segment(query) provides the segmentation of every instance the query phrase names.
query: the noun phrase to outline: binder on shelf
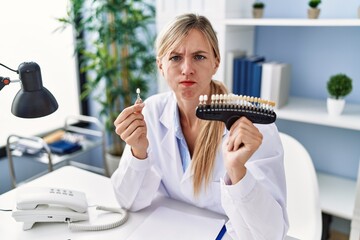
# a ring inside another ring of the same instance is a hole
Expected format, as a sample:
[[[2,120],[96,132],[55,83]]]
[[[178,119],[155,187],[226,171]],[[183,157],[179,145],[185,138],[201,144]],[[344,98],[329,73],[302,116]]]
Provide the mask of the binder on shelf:
[[[247,61],[247,57],[245,57],[241,62],[240,68],[241,68],[240,72],[239,81],[239,87],[238,94],[242,95],[246,95],[247,93]]]
[[[252,96],[256,97],[260,97],[261,85],[262,70],[262,66],[263,62],[258,62],[260,63],[255,63],[253,67],[252,79],[251,83],[251,87],[249,95]]]
[[[245,57],[238,57],[234,59],[233,79],[233,93],[236,94],[243,94],[244,86],[243,79],[245,79],[245,65],[244,60],[245,62]]]
[[[246,77],[244,83],[245,81],[245,88],[244,95],[252,96],[256,96],[254,94],[256,89],[252,89],[255,87],[255,88],[259,87],[260,84],[256,84],[255,81],[254,76],[255,78],[255,66],[259,63],[261,63],[265,61],[265,57],[261,56],[250,56],[252,57],[248,57],[245,62],[246,66]],[[257,74],[262,74],[259,72],[257,72]],[[257,71],[259,71],[259,68],[257,68]]]
[[[233,92],[234,73],[234,59],[237,58],[241,57],[245,57],[246,53],[246,51],[240,50],[231,50],[233,51],[228,51],[226,54],[226,69],[224,83],[227,88],[229,92]]]
[[[276,102],[276,108],[280,108],[284,106],[288,102],[290,86],[291,70],[291,65],[286,63],[267,62],[262,64],[262,69],[261,86],[260,97],[264,99],[268,99]]]
[[[258,74],[262,74],[257,67],[255,74],[255,65],[265,61],[265,57],[261,56],[250,56],[248,57],[238,57],[234,59],[233,80],[233,93],[240,95],[252,95],[255,91],[259,97],[259,89],[257,91],[252,87],[258,88],[260,87],[259,81],[254,83],[254,76],[259,77]]]

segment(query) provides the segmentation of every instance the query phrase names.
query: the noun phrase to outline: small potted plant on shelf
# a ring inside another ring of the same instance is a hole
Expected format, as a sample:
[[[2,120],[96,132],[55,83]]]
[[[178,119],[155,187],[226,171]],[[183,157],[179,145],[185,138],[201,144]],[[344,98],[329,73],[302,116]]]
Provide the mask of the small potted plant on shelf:
[[[318,6],[321,2],[321,0],[310,0],[308,3],[309,6],[308,11],[308,18],[311,19],[316,19],[318,18],[320,13],[320,8],[319,10]]]
[[[341,114],[343,110],[345,105],[345,101],[344,97],[348,95],[352,90],[352,79],[347,76],[347,75],[341,73],[331,76],[328,82],[327,83],[327,89],[330,96],[327,99],[327,109],[329,114],[333,116],[336,116]]]
[[[263,16],[265,4],[264,3],[259,1],[255,1],[253,4],[253,18],[262,18]]]

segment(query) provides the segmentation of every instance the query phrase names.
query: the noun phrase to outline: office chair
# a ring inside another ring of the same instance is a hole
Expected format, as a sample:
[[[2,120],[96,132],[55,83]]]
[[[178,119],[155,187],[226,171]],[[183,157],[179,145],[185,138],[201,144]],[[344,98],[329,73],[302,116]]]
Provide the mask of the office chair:
[[[350,236],[349,240],[360,240],[360,165],[359,165],[357,181],[356,192],[355,202],[352,220],[351,221],[351,225]]]
[[[293,137],[283,133],[280,133],[280,137],[284,148],[284,163],[287,188],[287,207],[289,222],[289,228],[288,235],[303,240],[320,240],[322,232],[322,219],[319,196],[319,191],[317,178],[314,166],[311,158],[309,154],[302,144]]]

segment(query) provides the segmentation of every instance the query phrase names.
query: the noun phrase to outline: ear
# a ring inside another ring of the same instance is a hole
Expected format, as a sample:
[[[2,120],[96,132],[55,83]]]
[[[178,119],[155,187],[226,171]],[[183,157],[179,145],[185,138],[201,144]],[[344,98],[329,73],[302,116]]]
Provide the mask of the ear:
[[[162,65],[161,59],[157,58],[156,61],[158,69],[162,75],[163,77],[164,75]]]
[[[220,62],[219,58],[217,58],[215,59],[214,70],[213,75],[215,75],[219,67]]]

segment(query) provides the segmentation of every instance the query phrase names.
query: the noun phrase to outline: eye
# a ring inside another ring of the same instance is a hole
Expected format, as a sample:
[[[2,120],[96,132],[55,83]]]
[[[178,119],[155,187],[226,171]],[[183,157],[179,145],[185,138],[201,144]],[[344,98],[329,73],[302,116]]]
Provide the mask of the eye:
[[[169,61],[170,60],[171,61],[177,62],[181,60],[181,57],[177,55],[175,56],[170,57]]]
[[[206,58],[205,56],[201,55],[195,55],[194,58],[196,60],[202,60]]]

